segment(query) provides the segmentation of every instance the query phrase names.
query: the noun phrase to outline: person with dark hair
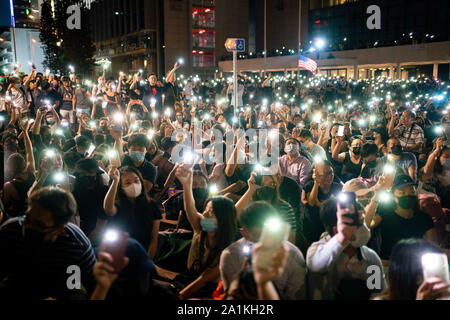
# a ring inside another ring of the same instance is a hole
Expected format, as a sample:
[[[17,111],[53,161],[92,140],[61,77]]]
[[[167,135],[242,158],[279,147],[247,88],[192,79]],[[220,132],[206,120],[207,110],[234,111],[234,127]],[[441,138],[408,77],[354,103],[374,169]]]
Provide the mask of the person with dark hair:
[[[388,274],[388,286],[384,295],[374,298],[377,300],[434,300],[442,298],[448,300],[449,296],[449,288],[450,284],[442,282],[444,280],[439,278],[427,279],[425,282],[423,276],[422,258],[424,254],[432,253],[445,254],[443,250],[422,239],[405,239],[398,242],[393,248],[390,256]]]
[[[450,208],[450,147],[446,146],[443,138],[437,138],[434,143],[433,150],[429,156],[425,166],[419,171],[419,190],[423,190],[425,192],[431,192],[439,196],[443,208]]]
[[[361,156],[363,163],[360,176],[362,178],[373,186],[376,182],[375,178],[378,164],[377,162],[378,150],[377,146],[373,143],[369,142],[364,144],[361,149]]]
[[[264,223],[271,218],[280,217],[276,209],[264,201],[256,201],[247,206],[241,213],[239,217],[239,224],[241,227],[240,231],[243,237],[226,248],[222,253],[220,259],[220,272],[224,290],[227,291],[233,279],[238,275],[247,256],[244,251],[245,247],[250,248],[252,244],[256,244],[259,240]],[[285,241],[284,244],[288,250],[286,266],[282,274],[278,279],[274,281],[274,285],[279,293],[281,299],[294,300],[305,299],[306,295],[305,280],[305,275],[306,271],[305,260],[299,249],[292,243]]]
[[[97,240],[107,222],[108,217],[106,215],[103,208],[103,201],[109,188],[104,183],[102,176],[104,172],[98,165],[96,160],[90,158],[79,160],[75,166],[75,178],[74,187],[72,193],[78,205],[78,213],[80,217],[80,227],[93,243]]]
[[[124,231],[128,232],[131,236],[141,243],[143,247],[147,249],[149,257],[153,259],[156,253],[158,245],[158,235],[160,223],[162,216],[157,203],[148,196],[144,189],[144,180],[140,172],[137,168],[129,166],[124,166],[119,170],[113,167],[108,171],[112,182],[104,199],[103,208],[106,214],[111,217],[108,223],[108,227],[114,226]]]
[[[312,135],[310,131],[306,129],[302,129],[298,138],[302,150],[305,150],[309,152],[313,158],[319,156],[323,159],[326,159],[326,153],[324,149],[319,145],[314,143],[312,139]]]
[[[69,151],[63,154],[63,161],[67,170],[70,174],[73,174],[74,173],[76,168],[75,166],[78,161],[84,158],[83,157],[83,156],[78,153],[74,151]]]
[[[321,235],[325,230],[321,221],[319,213],[320,211],[320,207],[323,203],[326,200],[332,196],[337,194],[342,188],[342,186],[334,181],[334,172],[330,162],[325,160],[321,163],[315,163],[313,170],[312,180],[307,182],[302,191],[302,202],[304,205],[304,215],[303,228],[305,237],[309,244],[313,242],[318,241]]]
[[[359,216],[358,225],[353,225],[353,220],[346,216],[349,212],[349,208],[342,208],[336,197],[332,197],[323,203],[320,209],[320,217],[327,234],[318,241],[311,244],[307,252],[307,266],[310,271],[309,278],[311,298],[315,300],[368,300],[373,293],[379,293],[386,288],[384,273],[379,281],[381,288],[372,290],[367,287],[367,281],[371,274],[366,271],[369,266],[377,266],[382,273],[383,268],[381,261],[376,252],[366,246],[370,238],[370,231],[364,221],[364,209],[357,201],[355,210]]]
[[[217,196],[207,199],[203,214],[199,213],[196,208],[192,189],[193,173],[192,168],[183,165],[177,167],[176,176],[183,186],[184,193],[183,196],[185,210],[189,221],[194,231],[194,233],[187,263],[188,276],[185,280],[185,283],[189,283],[184,289],[180,291],[180,298],[185,299],[199,295],[211,297],[214,290],[217,286],[220,274],[219,267],[219,262],[222,251],[234,241],[237,229],[236,214],[236,209],[232,200],[222,196]]]
[[[247,205],[254,201],[265,201],[273,206],[280,215],[283,220],[289,224],[291,228],[288,240],[292,243],[295,243],[297,228],[296,212],[289,203],[281,199],[279,190],[280,182],[278,179],[282,176],[277,174],[271,175],[267,173],[257,178],[256,172],[253,171],[247,182],[248,188],[245,194],[240,198],[236,204],[237,213],[239,219],[241,213]],[[267,170],[269,169],[265,168],[263,169]]]
[[[387,147],[388,155],[381,158],[381,159],[378,163],[377,172],[377,176],[381,175],[384,169],[384,166],[389,162],[393,160],[393,164],[395,165],[396,175],[403,174],[408,174],[415,182],[417,178],[417,172],[418,166],[416,157],[410,152],[404,152],[400,143],[400,141],[396,138],[390,138],[387,143]]]
[[[27,122],[25,126],[21,126],[25,142],[26,156],[25,160],[22,155],[18,153],[11,154],[7,160],[5,168],[11,180],[6,182],[3,186],[2,199],[4,205],[10,216],[19,216],[25,214],[26,206],[27,193],[35,180],[35,161],[33,151],[33,147],[28,132],[30,122]]]
[[[75,148],[78,153],[84,158],[85,155],[90,146],[91,141],[85,136],[83,135],[81,135],[75,138]]]
[[[379,227],[382,239],[381,249],[379,253],[382,259],[388,259],[391,253],[392,248],[399,240],[409,238],[423,238],[432,243],[439,243],[438,231],[434,224],[430,215],[420,210],[416,188],[416,184],[408,174],[400,174],[395,177],[391,191],[392,196],[391,200],[378,205],[377,212],[380,216],[375,226]]]
[[[147,136],[143,134],[139,133],[132,134],[129,138],[128,143],[128,154],[124,154],[123,151],[122,137],[121,133],[117,133],[112,130],[111,132],[113,137],[115,140],[115,146],[118,150],[122,164],[122,166],[130,166],[135,168],[139,171],[142,176],[144,180],[143,184],[144,192],[148,194],[153,187],[156,180],[157,172],[157,168],[150,162],[145,159],[145,155],[147,151],[149,145],[149,141]]]
[[[28,299],[41,299],[49,297],[60,299],[70,298],[73,293],[67,286],[68,275],[67,271],[69,266],[76,266],[80,267],[81,284],[88,295],[94,290],[95,282],[92,272],[96,260],[90,241],[78,227],[69,222],[77,212],[76,202],[71,193],[58,188],[46,187],[32,193],[28,201],[28,209],[24,216],[9,219],[0,228],[0,251],[1,255],[0,274],[0,279],[3,283],[0,293],[1,297]]]
[[[386,129],[382,127],[378,127],[373,129],[373,136],[374,142],[376,145],[378,149],[378,157],[382,157],[387,155],[388,154],[386,146],[386,144],[389,138],[388,134]]]
[[[69,119],[69,121],[72,125],[74,122],[75,100],[75,96],[73,91],[71,87],[70,86],[70,79],[67,77],[63,77],[63,81],[62,79],[63,86],[59,87],[58,92],[62,99],[62,103],[59,111],[61,115],[62,119]]]
[[[289,137],[291,138],[286,139],[285,145],[285,149],[286,155],[279,157],[279,164],[281,175],[286,176],[296,181],[301,189],[305,183],[310,174],[312,168],[311,163],[308,159],[300,155],[300,143],[295,138]]]

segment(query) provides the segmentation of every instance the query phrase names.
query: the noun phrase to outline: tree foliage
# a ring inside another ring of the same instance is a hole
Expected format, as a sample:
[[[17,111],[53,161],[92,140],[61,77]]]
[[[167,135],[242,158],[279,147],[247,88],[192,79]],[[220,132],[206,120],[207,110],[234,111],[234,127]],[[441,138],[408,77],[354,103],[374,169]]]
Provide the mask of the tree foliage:
[[[67,21],[70,15],[67,12],[68,7],[80,3],[80,1],[74,0],[57,0],[54,2],[55,8],[55,19],[52,16],[50,0],[44,0],[42,5],[41,24],[41,40],[44,45],[45,55],[46,58],[44,64],[53,71],[67,72],[68,65],[74,65],[77,74],[90,74],[93,67],[93,55],[95,50],[90,35],[89,10],[82,6],[81,8],[81,29],[73,29],[71,30],[67,28]],[[60,47],[56,44],[59,40],[61,42]]]

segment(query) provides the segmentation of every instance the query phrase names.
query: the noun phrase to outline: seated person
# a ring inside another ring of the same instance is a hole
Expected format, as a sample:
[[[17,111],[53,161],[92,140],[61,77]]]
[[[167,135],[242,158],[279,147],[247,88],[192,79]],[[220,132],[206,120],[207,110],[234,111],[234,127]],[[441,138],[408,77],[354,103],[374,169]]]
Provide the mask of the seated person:
[[[189,221],[194,231],[194,233],[187,264],[188,273],[184,280],[187,285],[184,289],[180,291],[180,298],[185,299],[196,296],[211,297],[214,290],[217,286],[220,274],[219,269],[219,260],[221,252],[234,241],[236,230],[236,209],[233,202],[229,199],[221,196],[217,196],[206,201],[206,205],[203,214],[198,213],[195,207],[195,202],[192,191],[192,184],[193,174],[192,169],[182,165],[177,168],[176,176],[183,185],[185,210]]]
[[[220,272],[224,290],[227,291],[232,281],[240,272],[246,256],[243,248],[247,245],[251,245],[257,243],[260,237],[263,225],[267,219],[278,215],[275,209],[267,203],[262,201],[252,203],[243,210],[239,218],[239,222],[241,229],[242,238],[232,244],[223,251],[220,260]],[[285,245],[287,249],[287,261],[285,269],[278,279],[273,282],[274,285],[279,293],[281,299],[292,300],[305,299],[306,295],[305,288],[305,276],[306,270],[304,257],[298,248],[291,243],[286,241]]]
[[[28,209],[25,216],[10,219],[0,226],[0,251],[2,255],[2,262],[0,266],[0,280],[3,284],[0,294],[1,296],[39,299],[50,297],[61,299],[69,298],[71,293],[67,286],[68,276],[67,270],[70,265],[78,266],[81,271],[81,284],[89,295],[95,288],[95,280],[92,273],[92,269],[96,261],[90,241],[80,229],[68,221],[76,214],[77,208],[76,202],[70,193],[59,188],[51,187],[46,187],[35,191],[30,196]]]
[[[370,290],[367,286],[367,280],[371,274],[366,272],[369,266],[378,266],[379,270],[383,272],[382,262],[375,252],[366,246],[370,238],[370,231],[365,224],[363,216],[364,209],[357,201],[355,209],[358,213],[359,217],[358,225],[353,225],[353,220],[345,215],[349,213],[349,208],[342,209],[336,197],[332,197],[324,202],[320,210],[320,217],[328,234],[310,246],[307,253],[307,267],[309,271],[310,289],[311,298],[315,300],[368,300],[373,293],[380,293],[386,286],[384,275],[379,281],[381,288],[377,290]]]

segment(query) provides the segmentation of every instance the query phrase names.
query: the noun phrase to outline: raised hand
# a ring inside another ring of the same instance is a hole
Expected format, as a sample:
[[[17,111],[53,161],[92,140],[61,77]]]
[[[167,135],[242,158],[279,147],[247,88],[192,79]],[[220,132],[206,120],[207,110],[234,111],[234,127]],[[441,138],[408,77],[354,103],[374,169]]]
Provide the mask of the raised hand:
[[[176,171],[175,175],[183,186],[184,188],[186,187],[190,187],[192,184],[192,179],[193,175],[192,172],[192,168],[189,167],[183,164],[184,165],[179,165]]]
[[[348,243],[348,242],[353,240],[354,236],[354,232],[356,231],[357,227],[357,226],[350,225],[353,221],[353,220],[343,215],[345,215],[349,213],[349,209],[348,208],[342,209],[339,202],[337,202],[337,231],[338,241],[343,245],[349,244]]]
[[[261,284],[278,279],[282,274],[284,270],[286,264],[288,251],[282,242],[278,247],[276,252],[272,255],[272,262],[268,270],[258,268],[256,264],[252,264],[254,278],[256,283]],[[261,249],[261,243],[256,243],[253,247],[252,257],[252,261],[256,261],[258,255]]]
[[[99,252],[98,259],[97,263],[93,266],[93,274],[96,280],[98,286],[104,289],[109,289],[118,276],[118,273],[116,273],[113,266],[112,267],[113,260],[112,256],[106,252]],[[124,257],[123,265],[122,263],[123,268],[128,264],[129,260],[127,257]]]
[[[116,181],[114,182],[119,182],[120,178],[120,174],[119,170],[115,167],[110,167],[108,174],[111,180]]]

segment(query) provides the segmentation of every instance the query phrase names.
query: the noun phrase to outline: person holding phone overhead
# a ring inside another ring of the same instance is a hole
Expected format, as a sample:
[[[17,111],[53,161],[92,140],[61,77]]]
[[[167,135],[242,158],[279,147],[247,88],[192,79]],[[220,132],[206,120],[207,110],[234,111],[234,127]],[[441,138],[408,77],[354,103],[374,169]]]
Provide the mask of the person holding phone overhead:
[[[190,165],[183,164],[179,166],[176,171],[176,176],[183,185],[184,195],[184,208],[194,232],[187,263],[188,274],[183,277],[179,277],[175,278],[188,284],[184,289],[180,291],[180,299],[186,299],[192,297],[211,297],[213,292],[217,286],[220,277],[219,266],[220,253],[234,241],[237,232],[236,209],[232,200],[222,196],[215,196],[206,200],[203,214],[197,212],[193,195],[192,188],[193,173]]]
[[[343,182],[345,182],[349,180],[357,177],[360,175],[363,163],[361,157],[361,151],[362,143],[361,139],[357,138],[351,138],[351,145],[348,152],[339,153],[343,142],[343,136],[339,136],[337,133],[336,137],[337,143],[334,148],[332,152],[332,158],[339,163],[342,163],[342,167],[341,174],[339,175]]]
[[[320,209],[320,218],[328,234],[308,247],[306,262],[310,274],[310,290],[311,298],[315,300],[367,300],[375,293],[381,293],[386,287],[386,282],[383,274],[380,282],[381,288],[372,290],[367,287],[367,279],[371,274],[367,272],[367,266],[378,266],[379,270],[383,270],[381,260],[376,252],[366,246],[371,236],[370,231],[365,224],[363,216],[364,209],[355,199],[355,193],[341,193],[337,197],[333,197],[325,201]]]

